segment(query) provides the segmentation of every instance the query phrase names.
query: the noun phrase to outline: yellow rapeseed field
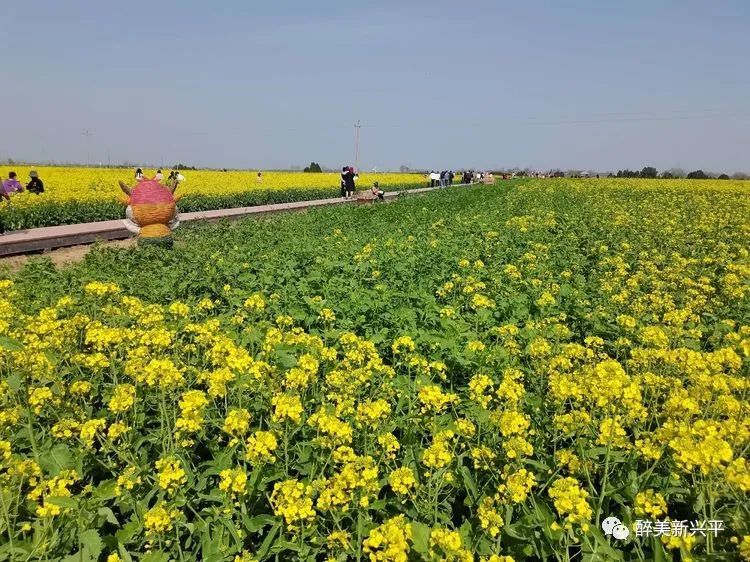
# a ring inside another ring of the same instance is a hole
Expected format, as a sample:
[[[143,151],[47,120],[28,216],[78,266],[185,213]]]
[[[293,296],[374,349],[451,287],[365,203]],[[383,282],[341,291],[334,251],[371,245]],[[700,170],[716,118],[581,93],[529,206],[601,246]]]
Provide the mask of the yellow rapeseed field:
[[[262,181],[257,180],[257,171],[234,171],[198,170],[181,172],[187,180],[179,186],[182,194],[223,195],[260,190],[274,190],[338,188],[340,179],[340,173],[262,172]],[[32,194],[20,195],[14,198],[14,203],[22,206],[33,205],[45,200],[54,202],[117,200],[119,193],[118,180],[135,183],[133,169],[117,168],[40,167],[34,167],[44,182],[46,191],[41,198]],[[387,173],[361,173],[358,185],[368,187],[376,180],[382,187],[423,183],[424,177],[419,174]],[[17,172],[22,182],[28,182],[28,169],[15,167],[3,170],[3,178],[12,169]],[[143,169],[146,177],[154,177],[156,169]],[[164,168],[163,172],[166,179],[170,170]]]
[[[385,205],[340,207],[272,218],[180,229],[177,249],[94,250],[82,264],[56,270],[49,262],[36,261],[8,280],[0,273],[0,559],[94,562],[311,562],[465,562],[750,560],[750,183],[725,181],[565,180],[526,181],[446,190]]]
[[[134,169],[124,168],[34,167],[44,183],[45,191],[41,196],[26,192],[12,194],[12,207],[4,203],[0,205],[0,231],[117,219],[124,217],[124,210],[119,201],[121,193],[117,185],[120,180],[135,184]],[[181,172],[186,180],[180,184],[179,191],[183,196],[179,206],[180,211],[187,212],[324,198],[337,196],[340,184],[340,173],[262,172],[262,179],[258,180],[258,171],[233,171],[199,170]],[[387,191],[425,186],[425,178],[419,174],[385,173],[362,173],[357,181],[358,188],[367,189],[376,181]],[[1,167],[0,172],[5,179],[10,171],[15,171],[23,183],[28,183],[29,166]],[[156,169],[143,169],[146,177],[154,177]],[[163,169],[164,177],[168,177],[169,169]]]

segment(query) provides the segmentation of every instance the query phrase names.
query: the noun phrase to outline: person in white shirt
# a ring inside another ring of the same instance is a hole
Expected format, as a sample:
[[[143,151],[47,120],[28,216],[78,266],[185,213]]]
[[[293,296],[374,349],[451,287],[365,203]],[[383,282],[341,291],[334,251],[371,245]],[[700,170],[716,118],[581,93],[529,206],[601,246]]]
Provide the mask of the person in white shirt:
[[[159,182],[161,182],[162,181],[164,177],[161,169],[158,169],[156,174],[154,177],[155,180]]]
[[[174,194],[179,184],[183,182],[186,178],[179,172],[174,170],[170,172],[167,182],[167,185]]]

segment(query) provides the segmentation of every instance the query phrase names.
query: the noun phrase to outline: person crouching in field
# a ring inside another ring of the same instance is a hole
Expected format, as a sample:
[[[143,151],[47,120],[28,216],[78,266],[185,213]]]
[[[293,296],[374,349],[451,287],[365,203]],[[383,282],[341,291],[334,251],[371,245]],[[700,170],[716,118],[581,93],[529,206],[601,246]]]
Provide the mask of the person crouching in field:
[[[373,196],[375,196],[380,200],[384,200],[384,191],[379,189],[379,182],[375,181],[371,189]]]
[[[26,190],[37,195],[39,195],[44,192],[44,185],[42,181],[39,177],[36,171],[33,170],[29,172],[30,182],[26,186]]]
[[[24,190],[23,186],[17,179],[15,172],[11,171],[8,176],[8,179],[2,182],[2,189],[0,189],[0,195],[4,198],[10,203],[10,194],[17,192],[23,192]]]

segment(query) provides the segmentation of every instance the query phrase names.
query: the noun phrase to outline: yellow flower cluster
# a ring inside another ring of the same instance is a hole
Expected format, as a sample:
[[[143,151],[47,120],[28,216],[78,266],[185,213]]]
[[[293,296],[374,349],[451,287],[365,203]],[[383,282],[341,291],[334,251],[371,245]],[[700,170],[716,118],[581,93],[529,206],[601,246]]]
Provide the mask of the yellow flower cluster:
[[[426,385],[419,390],[418,395],[420,401],[422,405],[422,413],[440,413],[448,406],[454,403],[458,400],[458,396],[453,393],[446,393],[437,385]]]
[[[373,458],[368,456],[349,458],[338,472],[329,478],[318,481],[315,485],[321,490],[315,506],[322,511],[333,511],[337,510],[345,512],[356,501],[359,506],[365,507],[369,505],[371,496],[376,494],[379,489],[378,480],[378,470]]]
[[[637,493],[635,500],[635,513],[637,516],[646,517],[651,520],[660,520],[667,512],[667,504],[664,498],[660,493],[656,492],[652,489]]]
[[[132,408],[135,402],[136,390],[134,386],[129,384],[120,384],[115,387],[111,398],[108,404],[110,411],[116,414],[125,412],[131,408]]]
[[[203,412],[208,403],[205,393],[199,390],[191,390],[182,394],[179,403],[180,415],[175,422],[175,437],[183,440],[184,445],[189,445],[192,441],[184,439],[184,435],[199,432],[204,421]]]
[[[532,490],[537,484],[535,475],[523,467],[514,472],[510,472],[507,465],[503,472],[503,483],[498,486],[498,496],[507,502],[516,504],[525,502]]]
[[[303,484],[297,480],[292,479],[281,482],[275,484],[271,498],[271,502],[274,512],[277,516],[282,517],[290,530],[296,530],[298,526],[312,521],[315,517],[312,496],[313,491],[311,486]]]
[[[458,531],[440,528],[436,528],[431,531],[429,539],[430,554],[433,558],[448,561],[473,562],[474,558],[471,551],[463,548],[463,542]]]
[[[71,498],[72,492],[69,488],[80,479],[75,470],[68,470],[60,473],[59,475],[38,483],[28,493],[28,499],[40,503],[36,504],[36,513],[38,517],[45,518],[57,516],[70,509],[55,502],[56,499],[63,498]]]
[[[234,469],[226,469],[220,472],[220,478],[219,489],[226,494],[233,498],[236,498],[245,494],[247,490],[247,474],[243,468],[236,468]]]
[[[571,477],[565,477],[555,480],[548,490],[549,497],[553,500],[554,505],[559,515],[564,516],[565,524],[565,528],[571,529],[575,526],[579,526],[584,533],[589,530],[589,522],[592,516],[593,512],[587,500],[589,496],[588,492],[582,488],[577,480]]]
[[[80,425],[80,440],[88,447],[92,447],[94,443],[94,440],[98,432],[102,431],[106,425],[106,420],[102,419],[93,419],[87,421]]]
[[[249,411],[243,408],[237,408],[229,411],[224,421],[222,429],[224,432],[231,436],[230,446],[237,444],[246,434],[249,431],[251,416]]]
[[[353,436],[353,430],[351,426],[337,417],[336,415],[321,409],[310,416],[307,421],[308,426],[315,427],[319,435],[315,438],[315,442],[330,448],[351,443]]]
[[[407,562],[413,535],[412,525],[406,520],[404,515],[400,515],[386,521],[381,525],[371,530],[367,537],[363,542],[363,550],[372,562]]]
[[[171,494],[177,493],[187,481],[187,477],[179,459],[172,457],[156,460],[155,465],[157,472],[157,479],[160,488]]]
[[[278,442],[274,433],[266,431],[257,431],[248,438],[246,446],[246,459],[253,464],[269,463],[273,463],[277,460],[274,454],[278,446]]]
[[[391,472],[388,478],[388,482],[394,492],[400,495],[407,495],[414,489],[417,484],[413,470],[407,467],[400,467]]]
[[[295,395],[279,394],[273,397],[272,402],[274,409],[272,419],[275,422],[280,422],[289,421],[296,424],[300,422],[304,410],[299,396]]]
[[[445,430],[434,437],[433,442],[424,452],[422,457],[422,461],[425,466],[430,469],[441,469],[447,467],[453,459],[453,442],[455,435],[453,431],[449,430]]]
[[[496,500],[491,497],[485,497],[478,506],[477,511],[477,516],[480,522],[481,527],[494,539],[499,533],[504,524],[502,516],[496,509]]]
[[[171,531],[176,520],[180,518],[181,514],[179,510],[175,508],[169,509],[161,503],[148,510],[144,517],[144,527],[148,536],[165,535]]]

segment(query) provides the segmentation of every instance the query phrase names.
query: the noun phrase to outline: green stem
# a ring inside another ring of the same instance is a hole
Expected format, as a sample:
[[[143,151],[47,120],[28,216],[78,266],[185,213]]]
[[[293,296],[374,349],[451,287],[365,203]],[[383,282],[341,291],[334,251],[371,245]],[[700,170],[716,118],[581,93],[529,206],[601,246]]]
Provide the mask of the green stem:
[[[10,522],[9,511],[6,505],[5,501],[5,497],[4,490],[0,490],[0,501],[2,504],[2,509],[6,524],[10,550],[12,560],[14,549],[13,538],[13,534],[12,527]]]

